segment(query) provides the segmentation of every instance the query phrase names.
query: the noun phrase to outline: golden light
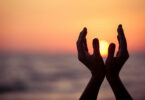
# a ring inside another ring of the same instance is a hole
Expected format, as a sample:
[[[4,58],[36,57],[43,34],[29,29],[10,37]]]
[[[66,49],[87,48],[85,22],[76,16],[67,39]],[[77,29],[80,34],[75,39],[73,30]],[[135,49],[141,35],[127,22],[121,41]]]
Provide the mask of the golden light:
[[[100,52],[103,57],[106,57],[108,53],[108,49],[109,45],[108,42],[107,42],[103,40],[101,40],[100,43]]]

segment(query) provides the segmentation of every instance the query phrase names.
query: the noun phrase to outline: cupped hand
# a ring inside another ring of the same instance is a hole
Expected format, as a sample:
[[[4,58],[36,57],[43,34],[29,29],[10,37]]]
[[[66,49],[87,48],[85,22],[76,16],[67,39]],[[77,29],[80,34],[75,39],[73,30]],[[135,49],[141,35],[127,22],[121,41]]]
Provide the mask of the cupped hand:
[[[117,30],[118,34],[117,38],[118,38],[119,45],[119,49],[117,53],[116,57],[114,57],[115,48],[115,44],[111,43],[109,46],[108,52],[108,56],[105,64],[106,66],[106,77],[112,77],[117,76],[118,78],[119,74],[119,73],[124,64],[127,60],[129,57],[129,53],[128,53],[126,40],[122,26],[123,25],[119,25]]]
[[[93,51],[94,51],[92,55],[89,54],[88,50],[86,37],[87,33],[87,28],[84,28],[80,34],[78,39],[77,42],[78,58],[91,72],[92,74],[92,76],[100,76],[100,77],[105,75],[105,66],[102,58],[100,54],[99,47],[99,41],[96,37],[93,41]]]

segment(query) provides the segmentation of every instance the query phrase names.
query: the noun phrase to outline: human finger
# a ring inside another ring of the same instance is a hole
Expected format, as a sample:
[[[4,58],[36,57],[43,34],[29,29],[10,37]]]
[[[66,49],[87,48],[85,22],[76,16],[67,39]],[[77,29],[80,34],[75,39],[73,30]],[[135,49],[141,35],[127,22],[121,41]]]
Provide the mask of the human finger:
[[[94,54],[95,56],[100,55],[99,45],[99,41],[96,37],[93,41],[93,46]]]
[[[112,59],[114,57],[115,49],[115,44],[113,43],[112,42],[109,46],[108,51],[108,55],[107,59]]]

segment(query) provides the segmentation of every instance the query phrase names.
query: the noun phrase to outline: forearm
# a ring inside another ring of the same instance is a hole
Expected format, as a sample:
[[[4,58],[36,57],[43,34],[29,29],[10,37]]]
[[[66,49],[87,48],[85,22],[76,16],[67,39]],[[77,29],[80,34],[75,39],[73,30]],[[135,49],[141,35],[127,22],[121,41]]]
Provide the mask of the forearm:
[[[117,100],[132,100],[131,96],[130,95],[125,88],[119,77],[120,76],[116,76],[110,77],[111,76],[106,76],[107,79],[115,95],[116,99]]]
[[[100,87],[104,79],[105,75],[106,74],[103,74],[99,76],[92,76],[91,79],[88,84],[81,97],[80,96],[80,100],[96,100],[96,98],[97,98]]]

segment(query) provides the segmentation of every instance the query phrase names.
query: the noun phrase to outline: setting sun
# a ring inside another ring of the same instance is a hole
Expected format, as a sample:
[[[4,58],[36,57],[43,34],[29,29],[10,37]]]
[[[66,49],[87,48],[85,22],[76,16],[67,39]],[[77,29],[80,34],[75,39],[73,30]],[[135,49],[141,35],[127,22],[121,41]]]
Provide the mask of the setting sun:
[[[108,42],[107,42],[103,40],[101,40],[100,43],[100,52],[103,57],[107,56],[108,50],[108,46],[109,46]]]

